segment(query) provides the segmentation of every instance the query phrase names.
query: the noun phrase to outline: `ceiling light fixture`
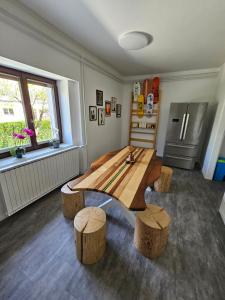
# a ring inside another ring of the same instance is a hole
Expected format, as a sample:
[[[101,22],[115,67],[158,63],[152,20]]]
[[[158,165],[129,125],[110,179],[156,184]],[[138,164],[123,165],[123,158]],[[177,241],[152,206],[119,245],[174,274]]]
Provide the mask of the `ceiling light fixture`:
[[[128,50],[138,50],[144,48],[150,44],[153,40],[153,37],[149,34],[145,32],[135,31],[130,31],[132,32],[127,32],[120,35],[118,41],[120,46],[125,49]]]

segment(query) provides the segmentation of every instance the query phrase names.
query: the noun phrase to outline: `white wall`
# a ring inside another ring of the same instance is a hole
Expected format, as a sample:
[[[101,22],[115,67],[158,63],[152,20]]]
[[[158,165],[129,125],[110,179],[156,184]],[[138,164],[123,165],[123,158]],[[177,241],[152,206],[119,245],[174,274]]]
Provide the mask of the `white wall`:
[[[204,177],[208,179],[212,179],[214,173],[216,162],[218,158],[225,132],[225,63],[221,68],[218,82],[216,95],[216,99],[218,102],[218,106],[211,134],[208,145],[204,162],[203,169],[202,169]]]
[[[122,97],[121,90],[121,84],[118,78],[118,72],[109,67],[85,50],[73,43],[56,32],[49,26],[37,18],[22,11],[19,7],[15,10],[11,3],[4,1],[0,3],[0,56],[56,74],[74,80],[74,84],[78,86],[80,93],[70,85],[68,90],[65,94],[69,95],[70,101],[69,108],[63,97],[60,102],[62,112],[63,125],[64,135],[67,141],[72,141],[79,144],[84,143],[88,140],[88,155],[90,161],[106,151],[120,147],[120,142],[121,120],[117,119],[113,116],[107,119],[105,126],[98,127],[97,122],[89,122],[88,110],[88,106],[96,104],[95,89],[101,89],[104,93],[104,100],[113,96],[117,97],[121,101]],[[30,22],[30,26],[23,26],[22,21],[15,25],[13,18],[9,20],[1,15],[1,6],[3,2],[10,13],[17,13],[15,20],[22,17],[24,21]],[[72,139],[66,135],[66,128],[68,127],[72,133]],[[81,136],[77,136],[76,131],[82,130]],[[84,108],[86,112],[86,119],[84,122]],[[51,36],[46,40],[47,32]],[[87,138],[85,135],[85,126],[87,129]],[[58,86],[63,90],[63,84]],[[84,156],[87,151],[82,151]],[[33,29],[33,34],[29,31]],[[80,120],[79,124],[75,121]],[[65,43],[65,49],[62,47]],[[32,29],[35,24],[36,28]]]
[[[220,150],[220,154],[219,155],[223,157],[225,157],[225,133],[224,136],[222,144]]]
[[[116,97],[121,105],[122,97],[122,84],[112,80],[103,75],[88,67],[84,67],[84,88],[85,98],[86,120],[87,139],[88,159],[89,163],[104,153],[108,151],[112,151],[121,148],[121,118],[116,118],[116,114],[112,112],[111,117],[105,117],[105,126],[98,126],[98,121],[89,121],[89,106],[96,106],[96,89],[103,90],[103,101],[107,100],[111,100],[111,97]]]
[[[206,131],[209,136],[211,128],[214,114],[216,106],[215,91],[216,91],[217,77],[213,76],[215,77],[210,78],[178,80],[164,81],[160,82],[160,99],[161,103],[160,114],[160,120],[158,133],[157,138],[158,138],[157,145],[157,155],[163,156],[163,152],[165,143],[167,127],[169,112],[170,104],[173,102],[208,102],[209,104],[208,112],[207,117],[207,129]],[[124,85],[123,94],[123,113],[122,136],[122,145],[126,145],[128,142],[129,118],[130,108],[130,103],[132,87],[132,83],[128,83]]]

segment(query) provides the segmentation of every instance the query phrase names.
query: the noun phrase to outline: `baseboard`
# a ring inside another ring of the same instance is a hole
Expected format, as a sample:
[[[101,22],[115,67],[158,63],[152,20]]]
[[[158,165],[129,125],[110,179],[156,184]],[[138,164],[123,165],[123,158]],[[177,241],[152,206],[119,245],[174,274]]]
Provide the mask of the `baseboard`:
[[[225,193],[221,203],[219,210],[221,216],[224,223],[225,225]]]

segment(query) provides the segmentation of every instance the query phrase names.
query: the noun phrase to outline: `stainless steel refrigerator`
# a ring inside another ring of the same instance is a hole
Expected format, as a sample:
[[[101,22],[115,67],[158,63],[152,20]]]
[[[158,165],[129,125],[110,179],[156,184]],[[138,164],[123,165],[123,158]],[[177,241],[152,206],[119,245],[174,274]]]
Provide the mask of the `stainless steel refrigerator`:
[[[193,169],[197,161],[198,161],[201,150],[202,145],[202,141],[204,134],[204,123],[207,111],[208,103],[171,103],[167,131],[166,141],[164,151],[164,155],[163,160],[165,165],[167,165],[187,169]]]

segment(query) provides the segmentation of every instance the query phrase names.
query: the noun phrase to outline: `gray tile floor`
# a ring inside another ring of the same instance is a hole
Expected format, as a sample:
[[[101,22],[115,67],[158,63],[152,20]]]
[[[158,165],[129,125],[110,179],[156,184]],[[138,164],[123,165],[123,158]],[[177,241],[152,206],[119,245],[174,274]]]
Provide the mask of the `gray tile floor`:
[[[146,192],[146,201],[159,204],[165,208],[173,219],[170,231],[169,241],[166,251],[163,256],[153,261],[147,259],[141,256],[132,245],[133,237],[133,229],[127,222],[119,208],[110,208],[107,219],[108,223],[107,249],[105,255],[97,264],[89,266],[81,265],[76,259],[75,255],[73,231],[73,223],[62,216],[60,193],[56,191],[31,205],[15,215],[0,223],[0,299],[30,300],[35,299],[58,299],[62,300],[83,299],[144,299],[153,300],[158,299],[179,300],[197,299],[201,300],[212,299],[225,300],[225,226],[222,222],[218,210],[225,188],[225,183],[217,183],[204,180],[199,171],[187,171],[175,169],[171,193],[163,194]],[[87,204],[96,205],[105,199],[103,195],[99,200],[99,194],[93,193],[87,193]]]

